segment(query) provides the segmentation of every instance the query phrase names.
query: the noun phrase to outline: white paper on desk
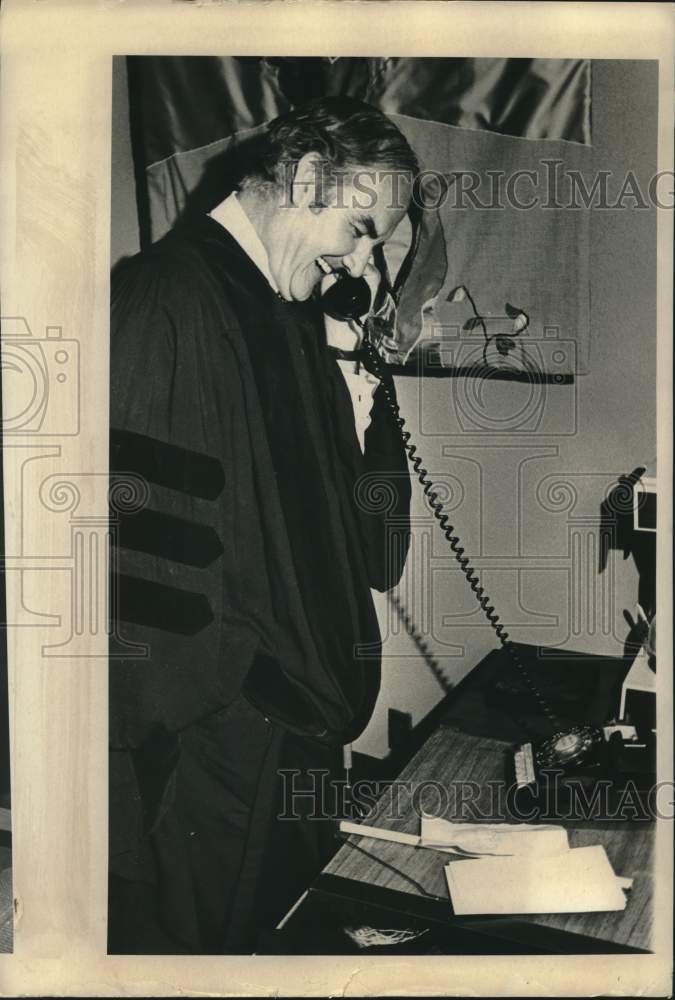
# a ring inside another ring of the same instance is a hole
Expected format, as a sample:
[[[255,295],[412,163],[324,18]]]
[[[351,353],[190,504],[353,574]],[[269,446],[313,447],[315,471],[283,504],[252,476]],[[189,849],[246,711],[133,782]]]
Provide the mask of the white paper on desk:
[[[452,849],[475,855],[546,855],[562,853],[568,849],[568,839],[566,830],[562,826],[522,824],[481,824],[453,823],[442,818],[421,816],[420,846],[456,853]]]
[[[492,914],[529,914],[618,911],[625,909],[626,899],[602,845],[571,849],[557,856],[497,857],[456,861],[444,866],[455,915]]]

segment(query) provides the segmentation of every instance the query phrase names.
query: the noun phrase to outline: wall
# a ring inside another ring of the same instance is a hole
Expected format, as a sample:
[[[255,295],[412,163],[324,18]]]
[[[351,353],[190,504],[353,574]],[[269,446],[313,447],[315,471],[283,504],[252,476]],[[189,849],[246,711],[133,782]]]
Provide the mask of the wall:
[[[591,259],[591,371],[572,386],[545,386],[543,427],[560,433],[513,434],[498,439],[491,433],[468,436],[455,413],[473,387],[457,380],[397,380],[400,405],[433,477],[462,493],[450,518],[481,571],[481,577],[512,637],[524,642],[586,653],[621,655],[627,630],[623,609],[634,613],[638,579],[633,562],[612,550],[605,573],[598,574],[599,507],[608,487],[622,474],[655,458],[656,224],[655,211],[628,207],[593,212]],[[449,683],[456,683],[496,645],[472,595],[446,552],[440,529],[433,526],[416,490],[414,550],[399,592]],[[627,171],[633,170],[645,194],[656,162],[657,64],[648,62],[593,62],[593,140],[595,169],[613,171],[608,187],[615,200]],[[385,640],[382,693],[370,725],[357,748],[380,756],[387,750],[387,708],[410,712],[416,724],[444,693],[385,599],[377,599]],[[484,385],[483,414],[505,416],[528,412],[535,388],[502,382]]]
[[[593,211],[591,260],[592,338],[590,373],[571,386],[528,387],[505,383],[483,384],[482,413],[512,416],[513,434],[465,434],[456,413],[478,384],[466,381],[397,379],[401,409],[434,477],[445,483],[452,494],[452,518],[513,638],[562,650],[620,655],[627,630],[623,610],[632,611],[638,591],[634,565],[611,551],[607,571],[599,575],[597,545],[600,504],[609,486],[623,473],[652,462],[655,454],[655,212],[630,207],[629,198],[622,209]],[[399,592],[449,684],[455,683],[495,645],[465,584],[451,564],[441,536],[415,490],[413,551]],[[593,62],[593,143],[596,169],[612,171],[610,190],[617,195],[626,172],[632,169],[646,193],[656,158],[656,64],[647,62]],[[372,722],[356,748],[381,756],[387,752],[387,709],[394,706],[419,721],[444,693],[442,687],[400,625],[385,596],[375,597],[385,640],[382,692]],[[112,262],[138,248],[123,60],[114,65]],[[520,433],[517,414],[537,405],[546,411],[539,431]]]

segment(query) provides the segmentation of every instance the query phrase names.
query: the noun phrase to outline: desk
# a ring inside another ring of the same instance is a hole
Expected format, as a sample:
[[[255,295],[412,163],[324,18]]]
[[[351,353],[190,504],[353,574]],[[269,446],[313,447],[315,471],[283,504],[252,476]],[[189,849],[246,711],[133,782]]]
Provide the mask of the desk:
[[[562,953],[648,951],[650,946],[654,825],[645,821],[566,821],[571,848],[602,843],[617,874],[635,879],[624,912],[501,917],[457,918],[452,913],[443,868],[449,856],[429,849],[354,837],[342,846],[309,892],[329,899],[351,900],[357,908],[368,902],[389,912],[404,912],[411,918],[435,920],[453,928],[464,945],[469,937],[491,939],[490,953],[541,952]],[[473,804],[488,814],[494,802],[494,781],[503,784],[508,775],[513,741],[524,737],[494,694],[496,676],[504,677],[504,655],[498,651],[484,660],[442,707],[435,728],[401,772],[398,796],[384,793],[366,819],[368,824],[407,833],[419,834],[419,805],[405,789],[406,782],[420,791],[425,781],[429,796],[425,801],[430,811],[438,812],[439,797],[430,782],[447,788],[450,811],[456,806],[456,783],[473,781],[479,790]],[[564,705],[565,721],[580,721],[583,712],[588,721],[601,723],[611,709],[629,665],[621,661],[590,657],[581,662],[540,662],[530,648],[520,647],[523,657],[534,672],[548,676],[546,693],[558,711]],[[510,740],[496,739],[483,733],[513,729]],[[366,849],[372,857],[366,857],[354,844]],[[515,679],[515,697],[522,698]],[[481,954],[479,945],[466,949]]]

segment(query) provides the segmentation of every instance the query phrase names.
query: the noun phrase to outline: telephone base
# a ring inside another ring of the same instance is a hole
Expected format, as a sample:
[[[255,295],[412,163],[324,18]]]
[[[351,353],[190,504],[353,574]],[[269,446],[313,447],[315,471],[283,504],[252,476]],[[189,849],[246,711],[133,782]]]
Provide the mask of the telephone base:
[[[621,732],[615,732],[601,745],[597,746],[593,755],[575,766],[566,768],[560,764],[541,766],[538,750],[529,742],[514,748],[512,776],[515,794],[514,800],[518,813],[527,816],[533,808],[540,817],[579,820],[653,819],[654,799],[653,793],[656,783],[655,740],[648,740],[646,744],[622,738]]]
[[[532,744],[528,742],[517,748],[514,752],[514,770],[517,790],[519,790],[535,784],[536,778],[534,755]]]

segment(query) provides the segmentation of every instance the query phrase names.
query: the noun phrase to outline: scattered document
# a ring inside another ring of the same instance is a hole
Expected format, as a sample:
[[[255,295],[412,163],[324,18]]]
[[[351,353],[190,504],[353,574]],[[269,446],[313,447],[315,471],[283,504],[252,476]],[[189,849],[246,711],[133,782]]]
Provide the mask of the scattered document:
[[[620,880],[615,874],[602,845],[569,849],[559,855],[535,855],[457,860],[445,866],[446,877],[455,915],[488,915],[599,912],[624,910],[626,903]]]
[[[422,816],[419,835],[407,834],[392,830],[343,820],[339,824],[342,833],[403,844],[414,847],[424,847],[462,856],[518,855],[534,853],[542,855],[560,853],[568,849],[567,831],[562,826],[521,824],[453,823],[441,818]]]
[[[603,845],[569,848],[567,832],[562,826],[522,824],[453,823],[442,818],[422,816],[419,836],[347,821],[340,822],[341,832],[409,846],[430,848],[455,856],[457,860],[445,865],[447,883],[455,915],[509,915],[621,911],[627,906],[624,892],[632,889],[633,879],[615,875]]]
[[[486,824],[453,823],[442,818],[421,816],[420,846],[432,848],[450,853],[470,854],[475,856],[496,855],[514,856],[527,855],[553,855],[567,851],[569,846],[567,832],[563,827],[552,825],[512,824]]]
[[[380,827],[376,827],[344,820],[339,823],[340,832],[347,835],[355,835],[367,838],[381,840],[416,847],[420,846],[420,837],[417,835],[408,834]]]

